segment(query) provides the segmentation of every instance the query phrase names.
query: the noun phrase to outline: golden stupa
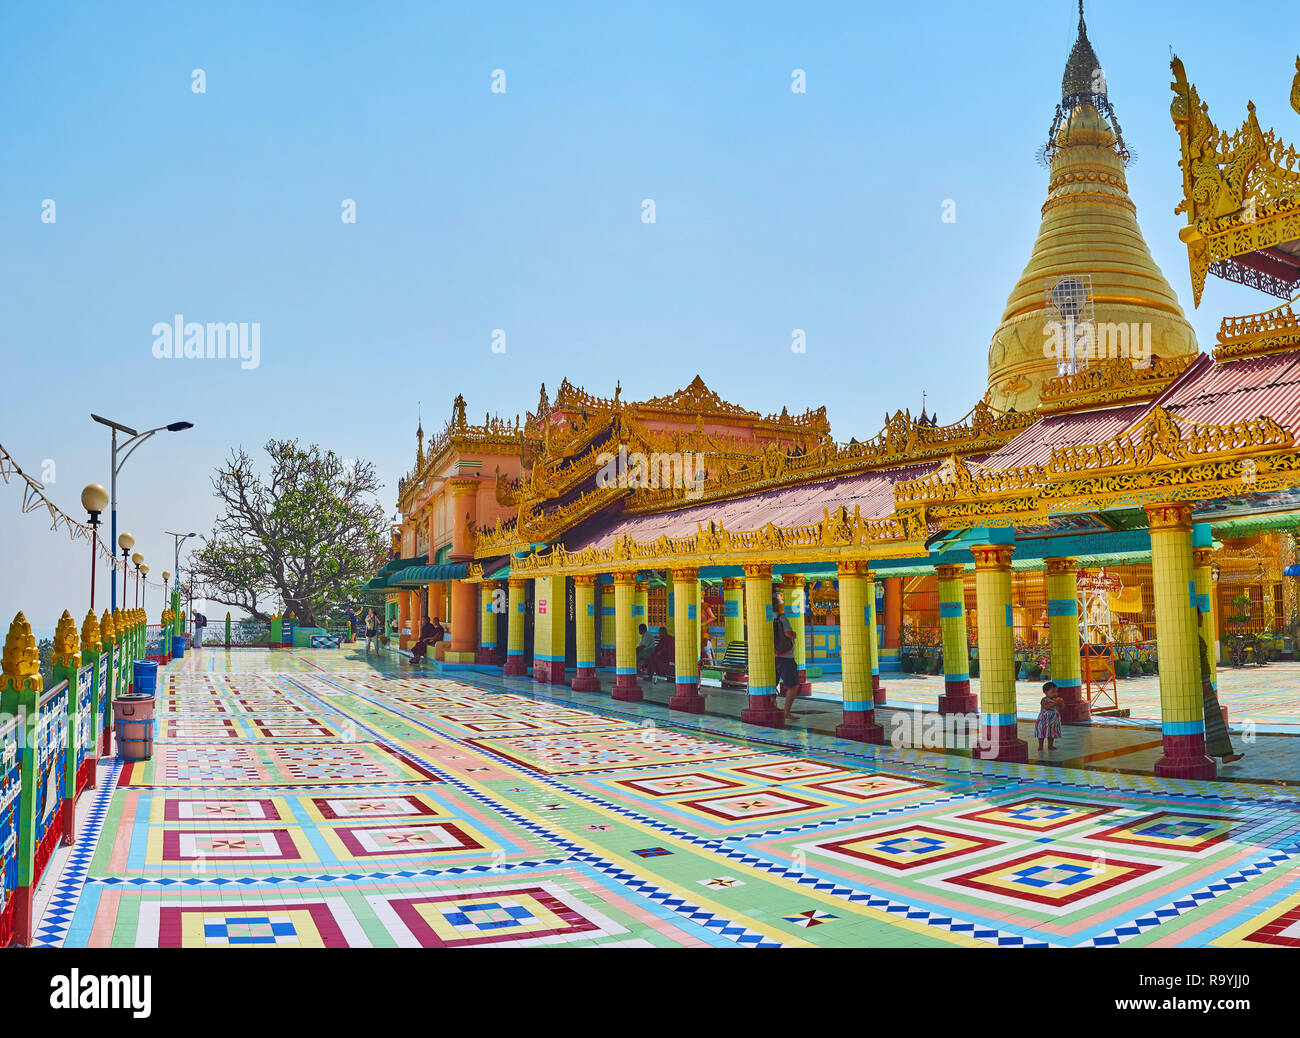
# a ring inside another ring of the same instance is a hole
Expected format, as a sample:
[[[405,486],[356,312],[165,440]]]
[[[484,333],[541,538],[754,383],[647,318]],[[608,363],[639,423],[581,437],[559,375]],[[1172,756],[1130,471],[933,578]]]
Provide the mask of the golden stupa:
[[[1063,371],[1056,336],[1065,323],[1060,303],[1067,290],[1058,288],[1058,304],[1052,303],[1052,291],[1063,282],[1090,310],[1081,320],[1098,330],[1092,337],[1072,326],[1062,341],[1094,342],[1103,355],[1113,356],[1120,334],[1135,336],[1129,355],[1141,365],[1148,346],[1151,358],[1196,355],[1199,346],[1173,290],[1151,256],[1138,225],[1135,206],[1128,195],[1124,169],[1129,155],[1108,97],[1100,64],[1088,39],[1080,0],[1078,35],[1067,62],[1062,82],[1062,99],[1053,122],[1045,154],[1050,160],[1050,178],[1039,233],[1026,267],[1011,294],[990,346],[987,402],[998,409],[1024,411],[1038,407],[1043,384]],[[1098,354],[1080,348],[1073,370],[1083,370]]]

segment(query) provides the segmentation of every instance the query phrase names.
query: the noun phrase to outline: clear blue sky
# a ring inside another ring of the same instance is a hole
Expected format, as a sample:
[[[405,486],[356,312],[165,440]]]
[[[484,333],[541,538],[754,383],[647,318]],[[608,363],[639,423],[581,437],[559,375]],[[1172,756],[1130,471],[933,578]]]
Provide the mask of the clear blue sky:
[[[8,4],[0,18],[0,277],[4,370],[0,441],[30,470],[57,463],[50,496],[74,513],[85,482],[107,482],[107,432],[88,420],[92,409],[142,428],[185,417],[197,428],[143,446],[120,481],[121,518],[158,574],[172,559],[164,529],[208,530],[215,510],[207,480],[230,446],[292,435],[377,462],[391,514],[397,478],[412,464],[418,401],[429,432],[441,427],[459,390],[472,415],[522,412],[565,377],[605,395],[621,377],[627,399],[674,391],[698,373],[727,399],[767,412],[826,404],[838,439],[875,434],[887,408],[919,408],[923,388],[942,421],[960,417],[984,392],[988,341],[1035,238],[1047,175],[1033,159],[1047,132],[1076,22],[1074,0],[1030,3],[436,4],[425,3]],[[1208,348],[1223,314],[1264,310],[1267,299],[1216,281],[1193,313],[1185,253],[1179,242],[1177,140],[1168,116],[1171,43],[1222,125],[1237,125],[1253,97],[1262,123],[1300,140],[1300,122],[1287,105],[1297,38],[1250,27],[1289,24],[1293,5],[1094,1],[1087,21],[1128,141],[1140,155],[1129,179],[1147,241]],[[19,490],[0,486],[0,618],[23,608],[38,628],[86,607],[86,552],[19,511]],[[180,312],[188,320],[261,322],[261,365],[154,359],[152,327]],[[808,354],[790,353],[792,329],[806,330]],[[657,223],[641,223],[641,199],[656,200]],[[489,351],[494,328],[507,331],[506,355]],[[356,200],[356,225],[340,221],[342,199]],[[790,91],[794,68],[806,70],[807,94]],[[43,199],[56,201],[57,223],[41,223]],[[506,70],[506,94],[489,89],[496,68]],[[206,94],[191,92],[194,68],[206,73]],[[957,202],[955,225],[940,219],[947,198]]]

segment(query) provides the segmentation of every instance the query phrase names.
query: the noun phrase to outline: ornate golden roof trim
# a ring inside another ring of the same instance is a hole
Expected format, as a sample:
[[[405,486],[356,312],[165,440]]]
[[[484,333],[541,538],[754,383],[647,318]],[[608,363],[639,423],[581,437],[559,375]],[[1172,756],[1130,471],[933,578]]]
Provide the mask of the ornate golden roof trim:
[[[1154,398],[1184,372],[1194,359],[1190,356],[1165,358],[1155,358],[1147,368],[1136,368],[1131,360],[1120,358],[1104,360],[1074,374],[1052,377],[1043,388],[1039,412],[1045,416],[1079,410],[1118,405]]]
[[[1238,317],[1224,317],[1217,338],[1220,345],[1213,351],[1216,362],[1227,362],[1252,357],[1265,356],[1300,348],[1300,321],[1292,308],[1300,298],[1263,313]]]

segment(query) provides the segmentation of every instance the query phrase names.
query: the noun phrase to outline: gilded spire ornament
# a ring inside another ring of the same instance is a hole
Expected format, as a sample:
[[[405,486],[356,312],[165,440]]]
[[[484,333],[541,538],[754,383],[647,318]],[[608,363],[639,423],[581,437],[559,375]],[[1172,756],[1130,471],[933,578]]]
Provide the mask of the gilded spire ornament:
[[[81,651],[99,652],[101,647],[101,637],[99,625],[92,608],[87,613],[83,621],[81,632]]]
[[[54,640],[53,664],[57,666],[75,667],[80,665],[79,642],[75,621],[66,609],[58,620]]]
[[[101,636],[101,643],[112,646],[115,643],[116,635],[112,613],[107,609],[105,609],[100,619],[99,625]]]
[[[40,674],[39,655],[31,627],[21,610],[10,626],[0,658],[0,690],[29,690],[42,691],[43,680]]]

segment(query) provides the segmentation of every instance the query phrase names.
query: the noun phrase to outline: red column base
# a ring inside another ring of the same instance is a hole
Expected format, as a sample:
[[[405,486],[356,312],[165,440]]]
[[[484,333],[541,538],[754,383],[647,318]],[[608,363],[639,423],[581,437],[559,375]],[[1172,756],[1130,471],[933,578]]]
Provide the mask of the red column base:
[[[1013,724],[994,727],[984,727],[981,734],[981,743],[973,746],[972,755],[974,759],[995,762],[1028,763],[1028,744],[1018,738],[1018,725]]]
[[[1087,722],[1091,720],[1090,704],[1083,696],[1081,687],[1074,688],[1058,689],[1058,695],[1063,701],[1063,705],[1060,710],[1062,721],[1067,723],[1082,722]]]
[[[796,694],[796,698],[810,698],[812,694],[811,683],[807,680],[806,669],[799,669],[797,673],[798,679],[798,690]]]
[[[636,675],[617,675],[611,694],[614,700],[626,702],[635,702],[643,700],[643,692],[636,679]]]
[[[12,945],[22,947],[30,947],[33,924],[33,903],[34,887],[30,886],[17,886],[12,895],[13,905],[13,920]]]
[[[508,656],[503,666],[503,676],[523,676],[526,670],[525,665],[525,658],[522,656]]]
[[[668,706],[672,710],[691,713],[700,713],[704,712],[705,702],[704,697],[699,694],[698,683],[679,683],[675,683],[675,693],[669,700]]]
[[[945,692],[938,697],[938,713],[943,714],[963,714],[977,712],[978,708],[978,699],[970,690],[970,680],[945,680]]]
[[[836,738],[858,741],[872,744],[881,745],[885,743],[884,731],[881,725],[873,723],[866,723],[861,714],[868,713],[874,720],[874,711],[867,712],[861,711],[846,711],[844,715],[844,723],[836,727],[835,732]]]
[[[750,695],[748,700],[749,706],[741,711],[741,719],[744,723],[781,729],[785,728],[785,719],[783,710],[775,706],[776,697],[773,693],[762,695]]]
[[[881,684],[879,674],[872,674],[873,701],[875,705],[884,705],[886,701],[886,687]]]
[[[565,669],[564,661],[548,661],[534,660],[533,677],[536,682],[547,684],[566,684]]]
[[[614,668],[616,665],[616,650],[613,648],[602,648],[598,649],[598,665],[603,668]]]
[[[594,667],[579,667],[570,687],[575,691],[586,692],[602,692],[601,684],[595,673]]]
[[[1153,774],[1157,777],[1207,780],[1217,778],[1217,764],[1205,754],[1204,733],[1189,735],[1163,735],[1164,755],[1155,762]]]
[[[496,647],[480,647],[476,656],[475,662],[479,665],[498,665],[501,661]]]
[[[75,816],[76,800],[75,796],[64,800],[61,806],[62,825],[63,831],[61,842],[64,846],[71,846],[75,844]]]

